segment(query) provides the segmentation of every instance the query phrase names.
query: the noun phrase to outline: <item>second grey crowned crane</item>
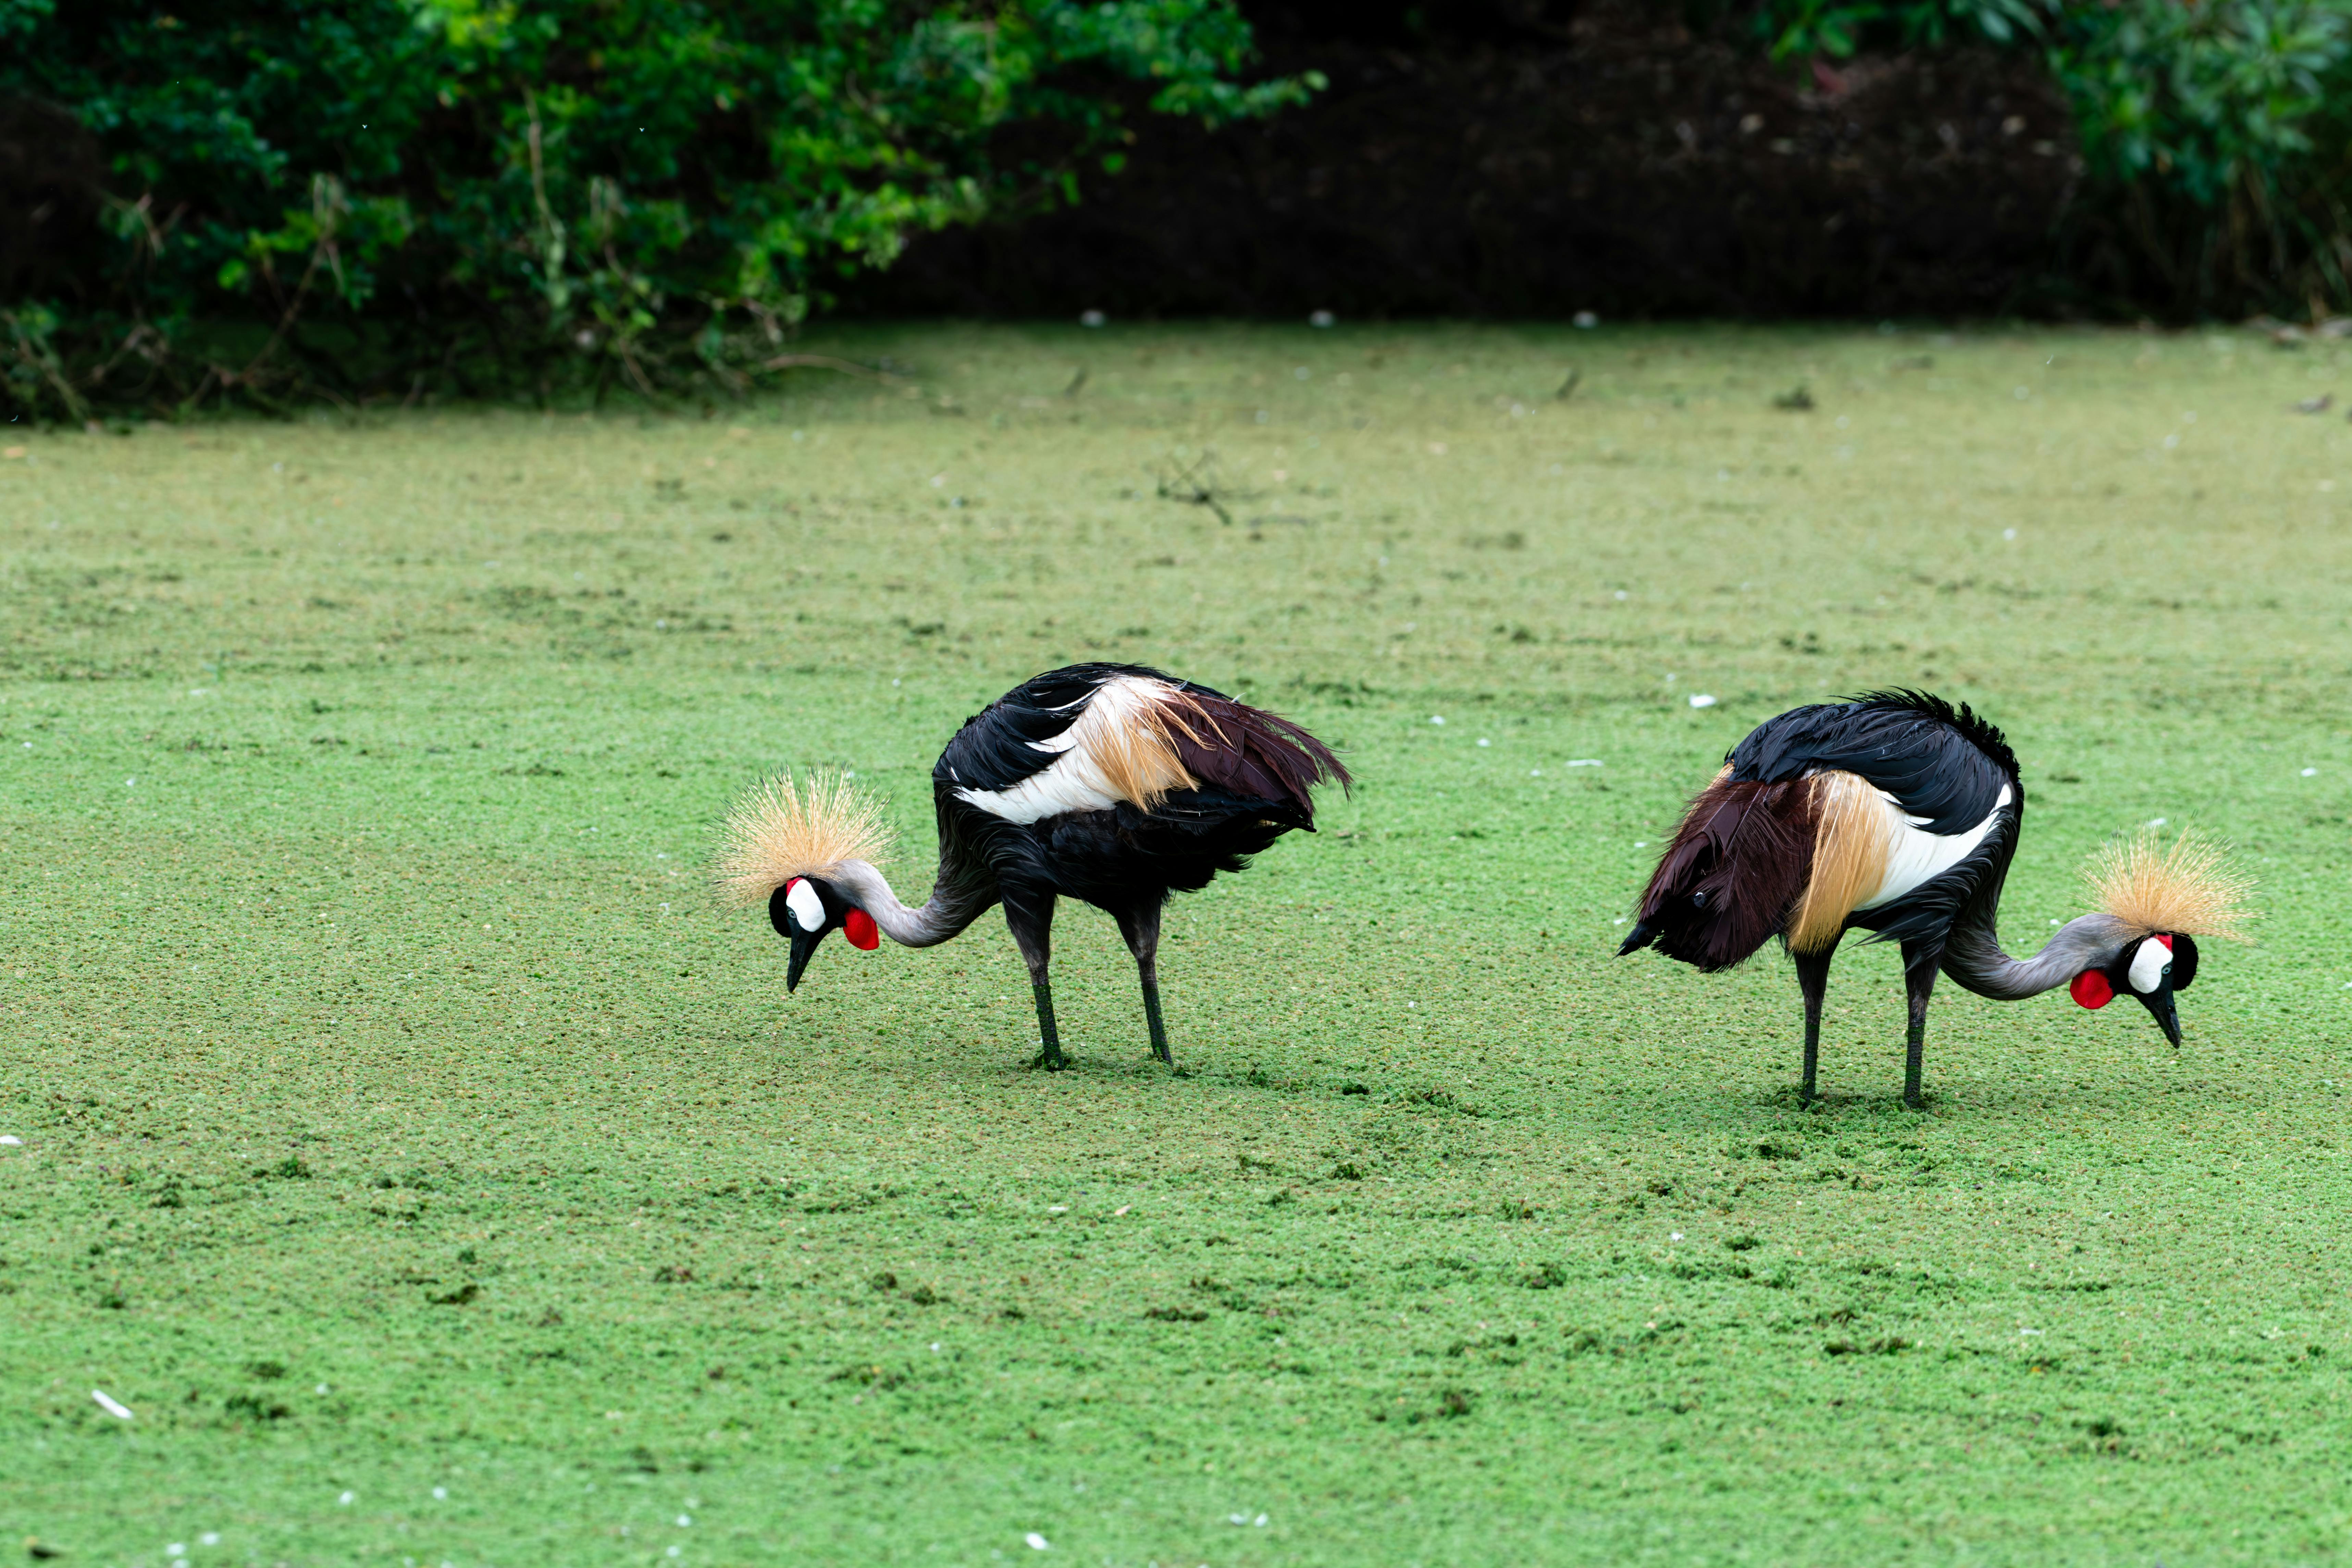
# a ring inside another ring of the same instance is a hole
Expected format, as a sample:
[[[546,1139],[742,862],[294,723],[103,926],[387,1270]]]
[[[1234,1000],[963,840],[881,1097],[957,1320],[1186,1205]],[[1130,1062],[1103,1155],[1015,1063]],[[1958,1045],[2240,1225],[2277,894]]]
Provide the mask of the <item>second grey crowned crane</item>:
[[[1709,973],[1741,963],[1778,934],[1794,959],[1806,1011],[1801,1096],[1815,1098],[1821,1011],[1832,952],[1850,928],[1901,944],[1909,1004],[1905,1103],[1921,1105],[1925,1018],[1937,973],[1987,998],[2016,1001],[2064,984],[2085,1008],[2127,994],[2142,1004],[2175,1047],[2181,1041],[2175,1000],[2198,973],[2197,935],[2237,936],[2249,884],[2222,868],[2219,849],[2185,835],[2162,853],[2151,835],[2109,850],[2090,876],[2103,910],[2071,920],[2031,959],[2004,953],[1995,931],[1998,908],[2021,828],[2025,797],[2015,756],[2000,731],[1969,710],[1925,693],[1896,689],[1792,710],[1759,725],[1731,751],[1721,772],[1694,800],[1650,879],[1620,955],[1650,946]]]

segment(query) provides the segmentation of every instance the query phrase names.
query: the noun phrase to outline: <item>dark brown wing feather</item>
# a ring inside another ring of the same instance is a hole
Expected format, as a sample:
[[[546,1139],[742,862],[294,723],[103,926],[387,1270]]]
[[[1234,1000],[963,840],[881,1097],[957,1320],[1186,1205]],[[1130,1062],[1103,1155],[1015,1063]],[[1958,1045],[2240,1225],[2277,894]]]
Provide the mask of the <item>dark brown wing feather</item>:
[[[1289,805],[1311,824],[1310,787],[1324,780],[1350,785],[1351,776],[1328,746],[1294,721],[1197,689],[1183,692],[1183,705],[1171,712],[1170,736],[1183,768],[1202,783],[1240,796]]]
[[[1810,875],[1814,835],[1809,786],[1804,780],[1770,784],[1718,777],[1696,796],[1644,891],[1630,948],[1653,942],[1666,954],[1708,973],[1738,964],[1780,931]]]

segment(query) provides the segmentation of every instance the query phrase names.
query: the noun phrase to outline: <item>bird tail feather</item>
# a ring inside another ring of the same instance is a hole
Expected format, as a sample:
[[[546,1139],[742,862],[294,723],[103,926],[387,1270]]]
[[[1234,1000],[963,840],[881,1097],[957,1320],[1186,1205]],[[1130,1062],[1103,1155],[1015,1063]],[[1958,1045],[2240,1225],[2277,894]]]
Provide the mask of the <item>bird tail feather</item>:
[[[1812,795],[1802,780],[1775,784],[1732,780],[1727,767],[1695,797],[1649,881],[1637,912],[1634,931],[1667,955],[1711,973],[1743,962],[1782,929],[1790,910],[1806,886],[1815,848]],[[1641,944],[1629,938],[1625,951]]]

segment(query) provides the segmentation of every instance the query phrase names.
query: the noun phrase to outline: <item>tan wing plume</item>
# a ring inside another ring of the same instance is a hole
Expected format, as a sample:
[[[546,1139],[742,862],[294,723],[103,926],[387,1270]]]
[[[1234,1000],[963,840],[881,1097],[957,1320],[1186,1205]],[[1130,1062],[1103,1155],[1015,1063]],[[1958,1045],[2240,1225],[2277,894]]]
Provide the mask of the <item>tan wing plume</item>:
[[[1788,941],[1793,952],[1814,952],[1835,946],[1848,916],[1883,886],[1893,845],[1894,819],[1881,794],[1860,775],[1839,770],[1825,770],[1807,779],[1816,828],[1811,875],[1790,923]]]

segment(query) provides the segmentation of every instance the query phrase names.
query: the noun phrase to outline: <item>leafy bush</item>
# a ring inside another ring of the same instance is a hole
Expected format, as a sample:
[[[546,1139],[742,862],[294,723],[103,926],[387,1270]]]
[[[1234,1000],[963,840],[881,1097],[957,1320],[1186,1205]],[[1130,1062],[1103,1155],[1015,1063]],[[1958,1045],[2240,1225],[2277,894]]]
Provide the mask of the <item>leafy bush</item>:
[[[887,265],[912,234],[1001,210],[1076,199],[1079,172],[1119,165],[1121,80],[1151,83],[1150,110],[1220,121],[1302,100],[1307,80],[1241,84],[1250,35],[1229,0],[0,0],[0,96],[62,105],[97,144],[107,188],[85,252],[44,303],[0,314],[11,399],[76,414],[91,395],[279,397],[501,384],[746,384],[845,272]],[[1042,126],[1009,158],[1000,132]]]
[[[1776,57],[1847,57],[1863,47],[1905,47],[1965,37],[2041,50],[2074,107],[2090,185],[2068,240],[2068,269],[2077,289],[2105,306],[2197,313],[2268,309],[2292,312],[2352,304],[2352,0],[2111,0],[2072,5],[2061,0],[1766,0],[1748,15]]]

